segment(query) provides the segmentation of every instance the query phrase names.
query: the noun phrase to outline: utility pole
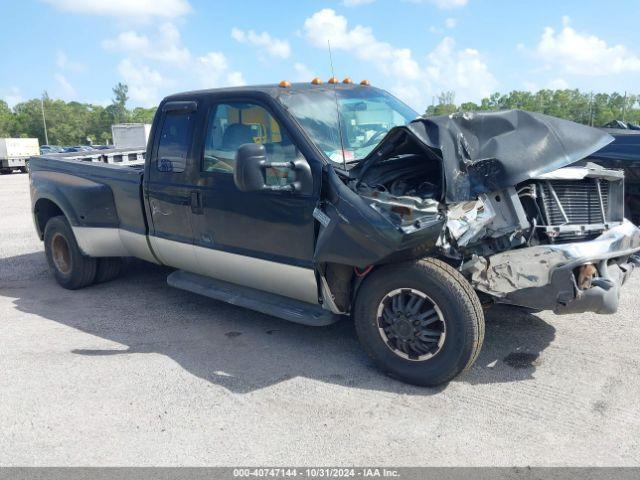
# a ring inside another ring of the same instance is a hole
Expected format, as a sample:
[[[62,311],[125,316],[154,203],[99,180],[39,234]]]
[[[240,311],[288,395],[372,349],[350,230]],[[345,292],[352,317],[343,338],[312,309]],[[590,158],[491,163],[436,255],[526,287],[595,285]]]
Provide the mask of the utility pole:
[[[43,123],[45,140],[45,144],[47,145],[49,144],[47,130],[45,113],[44,106],[44,93],[41,97],[41,106]]]
[[[589,125],[592,126],[593,126],[593,92],[590,93],[589,108]]]
[[[627,93],[625,90],[623,102],[622,119],[623,123],[625,121],[626,109],[627,97]]]

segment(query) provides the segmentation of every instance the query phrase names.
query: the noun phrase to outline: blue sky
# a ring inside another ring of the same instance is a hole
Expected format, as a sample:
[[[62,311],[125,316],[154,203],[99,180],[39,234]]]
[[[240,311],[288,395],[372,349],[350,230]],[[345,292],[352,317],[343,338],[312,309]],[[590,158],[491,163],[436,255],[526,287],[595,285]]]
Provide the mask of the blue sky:
[[[477,101],[492,91],[535,90],[542,88],[578,88],[589,91],[614,91],[640,93],[640,46],[637,41],[640,0],[597,1],[417,0],[250,1],[150,0],[3,0],[4,21],[1,33],[0,96],[10,104],[40,95],[45,90],[53,97],[104,104],[110,102],[112,86],[121,80],[130,86],[130,106],[151,106],[168,94],[183,90],[243,84],[273,83],[285,79],[308,82],[315,74],[325,79],[331,75],[326,40],[331,39],[336,76],[370,80],[374,85],[386,88],[422,112],[440,91],[456,91],[456,101]]]

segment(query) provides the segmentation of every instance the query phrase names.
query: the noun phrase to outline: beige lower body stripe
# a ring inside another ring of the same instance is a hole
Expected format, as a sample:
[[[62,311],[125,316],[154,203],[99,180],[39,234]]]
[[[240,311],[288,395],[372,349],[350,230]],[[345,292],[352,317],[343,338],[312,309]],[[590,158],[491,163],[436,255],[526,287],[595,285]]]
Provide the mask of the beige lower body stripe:
[[[165,264],[191,272],[236,284],[292,298],[312,304],[318,304],[318,288],[314,270],[218,250],[201,247],[156,237],[150,235],[150,243],[158,258]]]
[[[313,304],[318,304],[318,288],[314,269],[305,268],[193,245],[152,236],[147,236],[116,228],[71,227],[80,248],[86,255],[94,257],[119,257],[130,256],[154,263],[161,262],[166,265],[202,275],[276,294]]]

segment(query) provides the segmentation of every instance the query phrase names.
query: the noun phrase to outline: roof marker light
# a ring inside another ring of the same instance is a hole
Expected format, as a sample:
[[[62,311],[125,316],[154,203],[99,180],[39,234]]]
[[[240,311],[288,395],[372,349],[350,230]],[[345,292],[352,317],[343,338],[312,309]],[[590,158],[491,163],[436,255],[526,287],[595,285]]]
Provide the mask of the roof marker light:
[[[334,76],[335,77],[331,77],[328,81],[329,84],[335,84],[339,83],[339,80]]]
[[[345,79],[344,77],[343,83],[346,84],[352,84],[353,82],[351,78],[350,77],[346,77]]]
[[[315,85],[319,85],[322,84],[322,80],[318,77],[316,77],[312,79],[311,84]]]
[[[283,80],[279,83],[279,87],[283,88],[287,88],[291,87],[291,83],[290,82],[286,80]]]
[[[360,82],[360,85],[365,86],[369,86],[371,85],[369,81],[365,79]]]

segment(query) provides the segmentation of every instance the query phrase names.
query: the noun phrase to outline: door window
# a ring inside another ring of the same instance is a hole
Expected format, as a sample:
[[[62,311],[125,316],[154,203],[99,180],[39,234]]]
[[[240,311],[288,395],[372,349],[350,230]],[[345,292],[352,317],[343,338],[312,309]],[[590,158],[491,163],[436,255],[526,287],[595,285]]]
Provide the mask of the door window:
[[[184,172],[186,164],[187,157],[191,143],[191,138],[194,116],[194,112],[185,112],[171,111],[166,113],[163,123],[161,133],[157,154],[157,169],[162,172],[170,172],[177,173]]]
[[[257,104],[241,102],[217,104],[211,111],[208,119],[202,170],[206,172],[217,172],[232,173],[235,165],[235,159],[237,151],[241,145],[249,143],[264,144],[269,162],[283,162],[292,161],[297,158],[298,154],[297,150],[286,133],[274,117],[264,108]],[[269,168],[266,173],[266,181],[268,185],[281,185],[293,180],[287,177],[292,174],[291,169]]]

